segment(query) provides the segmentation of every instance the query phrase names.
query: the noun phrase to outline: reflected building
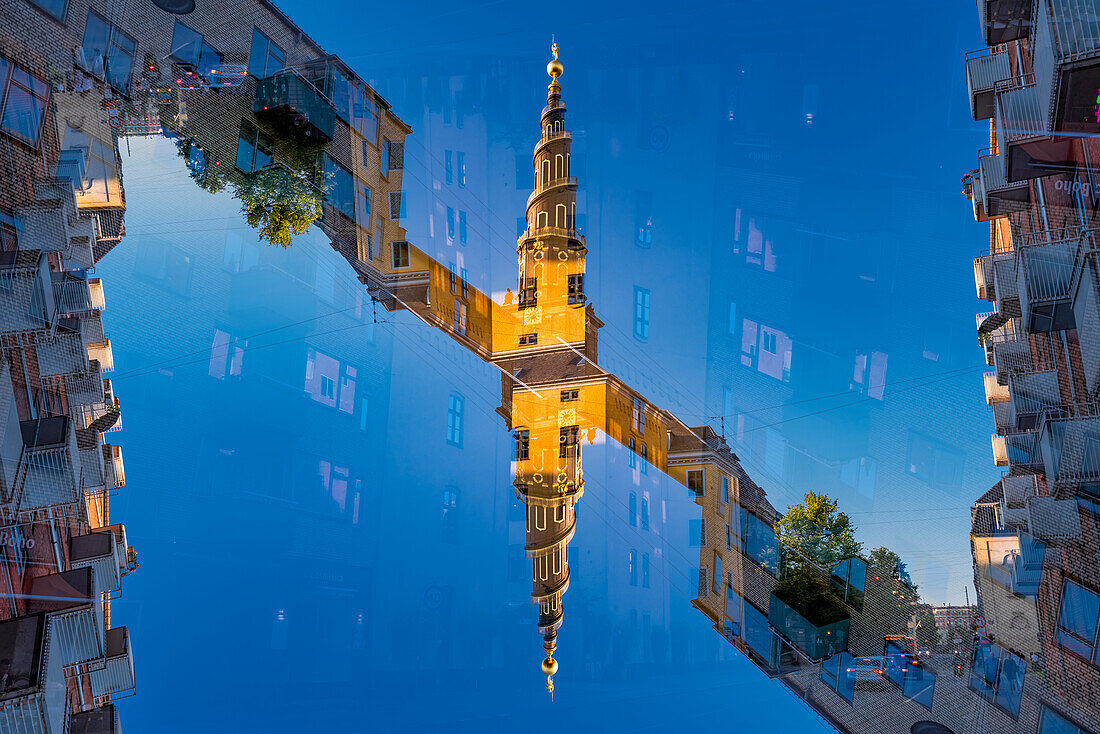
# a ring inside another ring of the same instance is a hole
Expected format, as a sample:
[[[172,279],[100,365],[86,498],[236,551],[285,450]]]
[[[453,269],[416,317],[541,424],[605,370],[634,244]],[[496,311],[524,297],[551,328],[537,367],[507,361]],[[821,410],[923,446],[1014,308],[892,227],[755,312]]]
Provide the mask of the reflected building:
[[[975,120],[989,120],[988,146],[980,152],[977,167],[963,178],[964,194],[971,200],[976,220],[989,223],[989,247],[973,261],[977,294],[992,303],[992,310],[977,315],[978,337],[991,370],[985,376],[985,398],[993,413],[992,451],[995,464],[1005,469],[1002,479],[975,503],[972,542],[985,638],[974,647],[975,670],[984,656],[1021,656],[1020,676],[1041,682],[1039,732],[1100,730],[1100,672],[1097,637],[1100,626],[1100,495],[1097,491],[1096,369],[1100,329],[1096,305],[1095,231],[1098,207],[1094,161],[1099,153],[1096,61],[1100,48],[1088,28],[1096,7],[1056,1],[1032,4],[990,2],[979,4],[984,48],[967,54],[965,61],[971,112]],[[986,695],[1000,696],[1003,686],[992,685]]]

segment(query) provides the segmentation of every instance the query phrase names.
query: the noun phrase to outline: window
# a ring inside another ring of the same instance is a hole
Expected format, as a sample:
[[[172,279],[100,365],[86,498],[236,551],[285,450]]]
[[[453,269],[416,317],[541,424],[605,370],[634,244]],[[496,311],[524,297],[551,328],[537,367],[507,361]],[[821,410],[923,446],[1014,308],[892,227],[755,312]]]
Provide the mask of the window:
[[[700,469],[696,470],[687,470],[687,485],[689,490],[695,494],[700,496],[705,495],[704,476],[704,470]]]
[[[709,590],[709,573],[707,567],[701,567],[698,572],[698,597],[704,597],[708,596]]]
[[[448,487],[443,490],[442,512],[442,543],[455,544],[458,542],[458,507],[459,493],[458,489],[452,487]]]
[[[94,76],[99,77],[123,94],[129,94],[130,74],[136,52],[137,42],[131,37],[117,29],[94,11],[89,12],[78,60],[79,65]]]
[[[393,142],[383,138],[383,143],[382,154],[380,162],[381,171],[385,177],[389,171],[399,170],[403,170],[403,162],[404,144],[399,142]]]
[[[454,446],[461,448],[463,444],[464,398],[460,395],[456,393],[452,393],[449,397],[448,404],[447,427],[447,443]]]
[[[356,215],[355,220],[362,223],[365,229],[369,229],[371,220],[372,210],[372,191],[369,187],[357,182],[357,187],[359,191],[359,196],[357,200],[358,208]]]
[[[68,0],[30,0],[30,2],[57,20],[64,22],[64,19],[68,4]]]
[[[632,469],[636,467],[636,443],[634,437],[628,437],[628,466]]]
[[[466,165],[464,152],[457,152],[457,181],[460,188],[466,186]]]
[[[522,346],[534,345],[537,344],[537,333],[531,333],[527,334],[520,335],[519,340],[519,345]]]
[[[449,275],[449,279],[450,289],[451,293],[457,293],[457,285],[458,279],[456,265],[452,262],[449,267],[450,270]]]
[[[448,186],[453,183],[452,165],[452,150],[445,150],[444,162],[445,174],[445,182]]]
[[[43,117],[49,101],[49,86],[47,82],[36,77],[0,56],[0,101],[3,105],[0,126],[3,130],[37,146],[43,122]],[[5,221],[5,230],[9,224]]]
[[[742,507],[741,512],[741,534],[744,553],[774,575],[778,575],[778,543],[774,529],[771,525]]]
[[[644,434],[645,420],[645,402],[639,398],[635,397],[632,400],[632,428],[636,433]]]
[[[465,334],[467,325],[467,305],[460,300],[456,299],[454,309],[454,329],[460,334]]]
[[[729,304],[729,311],[728,332],[731,336],[735,336],[737,331],[737,318],[736,316],[737,310],[735,302],[731,301]]]
[[[455,211],[453,207],[446,207],[447,235],[448,240],[453,240],[455,236]]]
[[[638,555],[636,549],[630,549],[628,557],[629,581],[631,586],[638,586]]]
[[[279,71],[285,66],[285,52],[257,28],[254,28],[252,43],[250,52],[248,69],[249,73],[259,79],[266,78]]]
[[[328,503],[334,503],[339,514],[343,514],[347,508],[348,490],[350,475],[348,468],[331,464],[329,461],[320,460],[318,473],[320,477],[321,489],[323,493],[323,500]]]
[[[648,467],[647,449],[647,445],[645,443],[640,443],[641,473],[644,474],[648,473],[647,467]]]
[[[409,243],[406,241],[391,242],[392,267],[396,269],[399,268],[406,268],[410,266]]]
[[[832,568],[830,580],[831,589],[840,598],[847,602],[859,611],[863,611],[866,578],[867,572],[867,563],[859,557],[853,557],[845,560],[837,564]]]
[[[1057,641],[1059,645],[1095,664],[1100,663],[1099,646],[1097,638],[1100,615],[1100,595],[1068,580],[1064,582],[1058,618]]]
[[[367,397],[362,397],[360,403],[360,430],[364,432],[368,432],[369,401]]]
[[[351,172],[326,153],[324,159],[324,169],[326,184],[326,197],[329,203],[340,212],[353,221],[355,220],[355,182]]]
[[[378,255],[381,260],[383,245],[383,235],[384,231],[383,227],[384,221],[382,217],[377,217],[374,235],[374,243],[378,249]]]
[[[729,503],[730,499],[729,487],[730,487],[729,477],[725,475],[722,475],[721,480],[721,503],[725,504]]]
[[[575,401],[579,399],[579,389],[575,389],[571,390],[562,390],[560,393],[560,401],[562,402]]]
[[[775,354],[777,349],[776,344],[776,334],[773,332],[761,332],[761,340],[763,349],[770,354]]]
[[[1040,721],[1037,734],[1088,734],[1081,728],[1055,711],[1043,705],[1041,710]]]
[[[344,363],[341,375],[340,389],[338,405],[338,409],[349,414],[354,414],[354,409],[355,394],[357,379],[357,372],[356,368]]]
[[[726,546],[727,550],[732,550],[733,544],[733,531],[731,523],[726,523]]]
[[[695,547],[706,546],[706,521],[704,517],[699,519],[691,519],[688,521],[689,547]]]
[[[650,524],[649,497],[643,494],[640,507],[640,522],[642,530],[649,530]]]
[[[565,426],[560,428],[559,443],[559,458],[576,457],[579,441],[579,427],[575,425],[570,426]]]
[[[470,297],[469,288],[469,277],[467,268],[461,268],[462,298],[468,301]]]
[[[243,361],[244,351],[247,347],[247,341],[238,339],[219,329],[215,329],[209,367],[209,376],[218,379],[240,375]]]
[[[206,77],[214,67],[222,65],[222,55],[206,42],[201,34],[180,22],[176,21],[172,42],[170,56],[183,63],[194,67],[200,75]]]
[[[970,688],[1014,717],[1018,717],[1026,671],[1026,662],[1019,656],[999,645],[985,641],[975,643],[968,685]]]
[[[636,191],[635,222],[635,242],[638,247],[649,248],[652,242],[652,192]]]
[[[641,568],[642,572],[642,588],[650,588],[650,557],[648,553],[642,553],[642,564]],[[644,618],[648,621],[648,617]]]
[[[461,209],[458,213],[459,235],[459,239],[462,244],[467,244],[467,213]]]
[[[636,286],[634,288],[634,309],[633,332],[636,339],[643,340],[648,339],[649,333],[650,299],[650,291]]]
[[[537,306],[537,278],[525,278],[521,281],[522,285],[519,292],[518,305],[519,309],[533,308]]]
[[[254,125],[242,120],[240,130],[235,164],[238,169],[246,173],[258,170],[271,163],[273,155],[273,144],[270,138],[258,130]]]
[[[0,206],[0,252],[10,252],[18,249],[18,227],[15,220],[13,212]],[[4,61],[0,59],[0,65]]]
[[[581,304],[585,303],[584,288],[584,274],[572,274],[568,276],[568,304]]]
[[[715,594],[720,594],[722,590],[722,582],[723,578],[722,567],[722,557],[716,552],[714,555],[714,561],[712,583],[712,588]]]
[[[340,361],[310,347],[307,352],[306,375],[304,388],[313,400],[332,407],[337,407],[347,413],[353,412],[355,381],[355,369],[346,365],[342,365]],[[338,385],[345,387],[345,393],[338,393]]]
[[[515,459],[518,461],[529,459],[529,447],[530,439],[529,430],[525,429],[519,429],[514,432],[515,446]]]
[[[909,437],[907,471],[935,488],[953,488],[961,486],[962,472],[965,457],[964,453],[937,440],[911,431]]]
[[[406,217],[406,201],[403,192],[390,192],[389,196],[390,204],[390,220],[397,221]]]
[[[632,527],[637,525],[637,495],[634,491],[629,494],[628,511],[628,519],[629,523]]]

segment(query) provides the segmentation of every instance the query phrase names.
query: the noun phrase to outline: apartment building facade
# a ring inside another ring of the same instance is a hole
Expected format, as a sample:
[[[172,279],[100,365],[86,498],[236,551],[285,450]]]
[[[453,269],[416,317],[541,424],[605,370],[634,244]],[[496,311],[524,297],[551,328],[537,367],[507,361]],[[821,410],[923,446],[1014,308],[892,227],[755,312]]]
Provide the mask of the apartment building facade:
[[[1100,660],[1097,656],[1098,619],[1091,611],[1100,605],[1100,539],[1098,531],[1096,387],[1100,317],[1096,310],[1097,284],[1095,230],[1098,203],[1093,162],[1100,153],[1096,74],[1100,48],[1095,31],[1096,4],[1043,0],[1037,3],[981,2],[979,14],[985,48],[966,55],[968,89],[974,120],[989,120],[989,145],[979,154],[978,167],[963,178],[964,193],[971,199],[976,220],[989,223],[989,247],[973,261],[978,296],[992,302],[992,309],[977,316],[978,336],[992,370],[985,376],[986,400],[995,415],[992,443],[995,464],[1005,468],[1002,480],[975,505],[986,515],[980,525],[987,554],[975,553],[981,611],[987,618],[991,642],[1009,647],[1033,624],[1034,637],[1016,642],[1031,659],[1027,674],[1041,679],[1039,731],[1100,730]]]

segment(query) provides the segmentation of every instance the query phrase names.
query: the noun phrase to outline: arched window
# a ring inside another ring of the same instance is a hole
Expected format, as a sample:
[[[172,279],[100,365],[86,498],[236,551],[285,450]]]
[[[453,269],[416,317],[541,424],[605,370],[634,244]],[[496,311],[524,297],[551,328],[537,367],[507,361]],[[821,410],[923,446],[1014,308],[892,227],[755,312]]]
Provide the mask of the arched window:
[[[548,213],[545,211],[541,211],[537,213],[537,227],[544,227],[548,225]]]
[[[640,522],[642,530],[649,530],[650,519],[649,510],[649,501],[648,497],[643,495],[641,502],[641,511]]]
[[[565,163],[563,154],[555,154],[555,180],[564,177]]]
[[[566,206],[563,204],[555,204],[555,227],[566,227],[567,210]]]
[[[637,525],[637,496],[635,492],[631,492],[629,495],[629,523],[632,527]]]
[[[548,158],[543,160],[542,165],[542,186],[544,187],[549,184],[551,174],[550,161]]]

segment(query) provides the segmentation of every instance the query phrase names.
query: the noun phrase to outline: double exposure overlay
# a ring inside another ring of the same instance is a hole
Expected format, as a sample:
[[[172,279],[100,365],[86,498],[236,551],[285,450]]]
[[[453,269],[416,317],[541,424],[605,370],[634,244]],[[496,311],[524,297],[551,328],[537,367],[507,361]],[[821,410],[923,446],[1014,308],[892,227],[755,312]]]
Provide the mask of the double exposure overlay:
[[[1100,228],[1100,0],[937,0],[926,7],[747,0],[718,5],[450,3],[391,5],[255,0],[0,0],[0,734],[175,732],[693,731],[1100,734]]]

